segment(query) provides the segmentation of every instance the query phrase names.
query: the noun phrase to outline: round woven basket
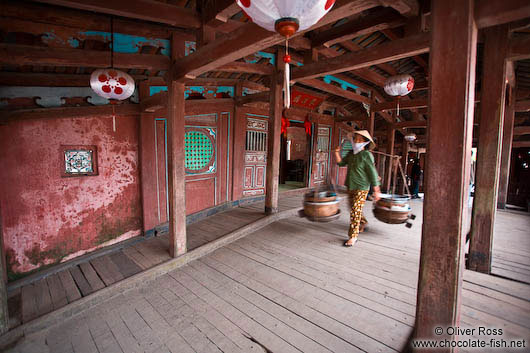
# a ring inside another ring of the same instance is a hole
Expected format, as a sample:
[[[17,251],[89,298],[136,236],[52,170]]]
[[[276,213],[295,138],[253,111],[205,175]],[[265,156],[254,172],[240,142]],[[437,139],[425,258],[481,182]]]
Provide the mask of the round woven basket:
[[[390,199],[382,198],[374,204],[373,212],[375,217],[379,220],[385,223],[392,224],[398,224],[405,223],[409,218],[411,214],[411,210],[409,205],[402,201],[394,201]],[[398,207],[407,206],[408,210],[404,211],[398,210],[391,210],[392,206],[400,206]]]
[[[304,211],[306,215],[313,218],[324,217],[328,217],[337,214],[339,208],[339,204],[340,200],[334,199],[336,200],[321,202],[316,202],[304,201]]]

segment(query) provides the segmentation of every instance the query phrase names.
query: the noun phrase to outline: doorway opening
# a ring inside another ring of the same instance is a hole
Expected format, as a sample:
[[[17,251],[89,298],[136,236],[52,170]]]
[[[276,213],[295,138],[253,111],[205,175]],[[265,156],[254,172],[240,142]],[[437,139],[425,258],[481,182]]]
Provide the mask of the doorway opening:
[[[281,149],[280,164],[279,187],[279,192],[283,191],[307,187],[307,176],[309,156],[309,148],[310,144],[307,137],[303,123],[290,122],[290,126],[287,128],[287,132],[281,136]]]

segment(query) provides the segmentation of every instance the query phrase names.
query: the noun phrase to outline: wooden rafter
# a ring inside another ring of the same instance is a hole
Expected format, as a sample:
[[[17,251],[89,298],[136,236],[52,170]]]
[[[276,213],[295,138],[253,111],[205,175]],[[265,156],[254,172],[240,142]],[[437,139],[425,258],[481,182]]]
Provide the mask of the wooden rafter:
[[[422,67],[425,72],[428,72],[428,63],[420,56],[414,55],[416,56],[412,56],[412,60]],[[401,38],[401,37],[397,35],[395,31],[392,29],[386,29],[381,32],[391,40],[396,40]]]
[[[530,126],[518,126],[513,128],[513,135],[515,136],[526,135],[530,135]]]
[[[194,11],[177,6],[156,1],[142,0],[129,1],[125,0],[105,1],[107,0],[35,0],[39,2],[67,7],[71,8],[96,12],[149,21],[168,24],[174,26],[188,28],[199,28],[201,24],[199,17]]]
[[[526,0],[505,0],[501,1],[493,0],[484,0],[482,1],[476,1],[474,11],[476,24],[479,29],[498,25],[524,19],[530,17],[530,2]]]
[[[428,52],[430,44],[430,36],[427,34],[420,34],[414,36],[401,39],[383,44],[353,53],[344,54],[344,55],[330,59],[313,63],[300,67],[293,68],[292,73],[292,79],[297,80],[322,76],[339,72],[350,71],[375,65]]]
[[[215,69],[215,71],[232,72],[246,73],[250,73],[262,75],[271,75],[274,68],[271,64],[266,64],[239,62],[232,62],[219,67]]]
[[[369,98],[351,91],[345,90],[341,88],[331,84],[329,84],[317,79],[308,79],[299,82],[303,84],[323,91],[329,93],[342,97],[358,102],[369,104],[371,103],[371,99]]]
[[[373,33],[380,30],[401,26],[405,23],[405,19],[393,10],[388,8],[374,12],[358,20],[346,22],[345,24],[327,30],[316,35],[311,41],[312,47],[317,47],[322,46],[329,47],[334,44],[353,39],[361,35],[366,34]]]
[[[236,60],[240,58],[254,53],[260,50],[285,41],[281,35],[270,32],[252,23],[248,23],[223,37],[199,49],[192,54],[176,61],[173,65],[172,74],[172,79],[179,80],[186,78],[193,78],[205,72],[213,70],[218,67]],[[342,0],[336,2],[332,10],[314,26],[311,29],[317,28],[374,7],[378,5],[378,2],[374,0],[360,0],[350,1]],[[296,36],[303,35],[308,30],[298,32]]]
[[[530,146],[530,141],[513,141],[512,146],[514,148],[529,148]]]

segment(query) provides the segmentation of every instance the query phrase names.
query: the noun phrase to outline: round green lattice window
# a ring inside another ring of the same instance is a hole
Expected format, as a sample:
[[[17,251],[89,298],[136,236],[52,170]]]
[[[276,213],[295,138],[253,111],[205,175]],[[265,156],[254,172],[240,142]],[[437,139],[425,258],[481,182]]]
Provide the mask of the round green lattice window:
[[[211,140],[209,139],[207,135],[199,131],[190,131],[185,133],[185,168],[191,171],[199,171],[208,166],[212,157],[214,152]]]

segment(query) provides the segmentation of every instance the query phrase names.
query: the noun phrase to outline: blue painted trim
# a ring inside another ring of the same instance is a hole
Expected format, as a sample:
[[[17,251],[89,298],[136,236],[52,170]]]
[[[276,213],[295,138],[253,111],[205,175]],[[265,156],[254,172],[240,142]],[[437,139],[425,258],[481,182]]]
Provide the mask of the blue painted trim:
[[[290,122],[303,123],[305,122],[303,121],[295,120],[291,119],[289,119]]]
[[[166,176],[165,180],[166,184],[166,202],[167,218],[169,221],[169,197],[168,176],[168,145],[167,140],[168,142],[167,131],[167,119],[165,118],[155,118],[155,128],[156,126],[156,121],[164,121],[165,149],[165,166]],[[158,181],[158,174],[157,176],[157,183]],[[155,131],[155,135],[156,137],[156,133]]]
[[[331,75],[325,75],[323,79],[324,82],[329,84],[333,81],[339,83],[341,87],[344,90],[348,90],[346,89],[351,88],[355,90],[358,89],[358,86],[356,86],[350,83],[335,77]]]
[[[121,53],[138,53],[142,45],[149,45],[162,48],[161,55],[170,56],[170,41],[166,39],[153,38],[149,38],[126,34],[118,33],[114,33],[114,43],[110,43],[114,52]],[[78,33],[82,36],[91,37],[101,37],[106,41],[110,41],[112,36],[110,32],[96,31],[86,31]],[[68,41],[72,47],[79,47],[79,41],[74,38],[70,38]]]
[[[248,116],[252,116],[266,118],[267,118],[268,120],[269,116],[256,114],[248,113],[245,114]]]
[[[227,128],[228,132],[227,137],[227,160],[226,171],[227,169],[226,178],[226,200],[228,203],[229,199],[229,185],[230,165],[230,146],[231,148],[230,139],[230,118],[231,120],[230,112],[222,112],[221,115],[226,114],[228,117],[228,122]]]
[[[149,89],[149,95],[152,96],[155,94],[156,94],[163,91],[168,91],[168,87],[166,86],[150,86]]]

